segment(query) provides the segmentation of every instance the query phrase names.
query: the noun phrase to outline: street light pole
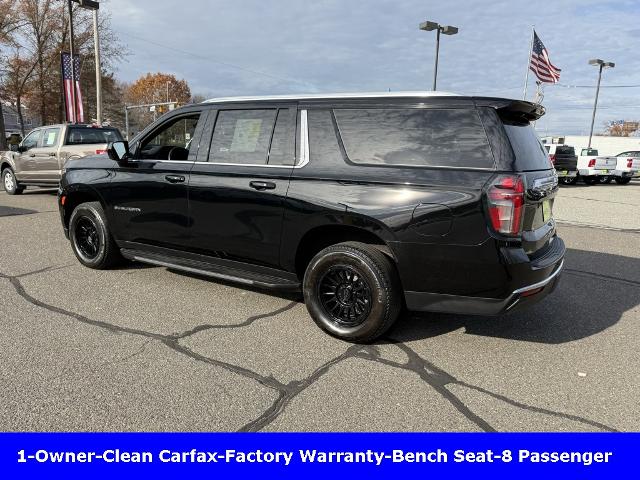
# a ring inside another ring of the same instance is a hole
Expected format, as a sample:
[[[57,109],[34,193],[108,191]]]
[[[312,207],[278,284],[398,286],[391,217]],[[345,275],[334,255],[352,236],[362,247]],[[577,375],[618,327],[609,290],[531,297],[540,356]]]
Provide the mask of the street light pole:
[[[436,30],[436,48],[434,69],[433,86],[433,91],[435,91],[437,86],[437,76],[438,70],[439,56],[440,34],[442,33],[446,35],[454,35],[458,33],[458,28],[453,26],[444,26],[432,21],[426,21],[419,24],[419,29],[422,30],[429,31]]]
[[[615,63],[611,62],[605,62],[600,59],[593,59],[589,60],[589,64],[599,67],[598,79],[597,83],[596,92],[593,110],[592,115],[588,146],[587,148],[591,148],[592,139],[594,126],[600,87],[601,82],[602,72],[604,68],[611,68],[615,67]]]
[[[72,0],[68,0],[69,18],[70,47],[71,71],[71,88],[72,114],[72,118],[68,119],[71,123],[77,123],[77,113],[76,90],[75,60],[74,53],[74,34],[73,23]]]

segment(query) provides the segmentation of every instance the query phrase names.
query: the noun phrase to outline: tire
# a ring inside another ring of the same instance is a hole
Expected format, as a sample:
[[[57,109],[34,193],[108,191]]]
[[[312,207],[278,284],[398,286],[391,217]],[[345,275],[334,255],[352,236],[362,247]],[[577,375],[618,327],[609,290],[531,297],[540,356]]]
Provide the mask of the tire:
[[[613,177],[608,175],[606,176],[599,176],[598,179],[598,183],[603,184],[610,184],[613,179]]]
[[[306,269],[303,282],[304,299],[309,313],[318,326],[333,335],[345,340],[357,343],[371,342],[385,333],[397,319],[403,305],[400,282],[395,265],[384,253],[370,245],[356,242],[346,242],[327,247],[318,253],[310,262]]]
[[[77,206],[72,213],[69,224],[69,237],[74,254],[83,265],[93,269],[107,269],[117,265],[123,260],[118,247],[109,231],[103,209],[99,202],[86,202]]]
[[[20,186],[17,181],[14,173],[11,168],[7,167],[2,172],[2,184],[6,193],[10,195],[16,195],[20,194],[24,191],[24,187]]]
[[[559,178],[559,182],[564,185],[573,185],[577,183],[577,177],[573,176],[575,177],[563,177]]]
[[[625,185],[631,182],[632,177],[616,177],[615,180],[616,183],[621,185]]]
[[[598,183],[598,177],[594,175],[595,176],[583,176],[582,178],[584,183],[588,185],[594,185]]]

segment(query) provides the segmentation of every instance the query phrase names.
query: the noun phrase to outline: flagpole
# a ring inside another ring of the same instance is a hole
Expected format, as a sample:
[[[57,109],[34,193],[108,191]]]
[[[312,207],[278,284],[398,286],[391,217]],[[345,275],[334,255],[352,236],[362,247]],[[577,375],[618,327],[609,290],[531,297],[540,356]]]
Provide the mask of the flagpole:
[[[526,100],[527,91],[528,77],[529,72],[530,68],[532,53],[533,49],[534,35],[534,30],[535,26],[533,24],[532,27],[530,45],[530,49],[526,67],[524,87],[523,96],[523,100]]]

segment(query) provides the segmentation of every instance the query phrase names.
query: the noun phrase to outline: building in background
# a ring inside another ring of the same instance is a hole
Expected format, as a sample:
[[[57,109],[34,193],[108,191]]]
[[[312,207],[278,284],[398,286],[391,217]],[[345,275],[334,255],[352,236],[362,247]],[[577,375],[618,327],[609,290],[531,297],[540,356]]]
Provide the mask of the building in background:
[[[18,113],[15,108],[10,105],[5,103],[2,107],[2,111],[4,119],[6,138],[16,134],[21,135],[20,123]],[[41,122],[36,117],[31,115],[25,107],[22,107],[25,134],[36,127],[41,126]]]

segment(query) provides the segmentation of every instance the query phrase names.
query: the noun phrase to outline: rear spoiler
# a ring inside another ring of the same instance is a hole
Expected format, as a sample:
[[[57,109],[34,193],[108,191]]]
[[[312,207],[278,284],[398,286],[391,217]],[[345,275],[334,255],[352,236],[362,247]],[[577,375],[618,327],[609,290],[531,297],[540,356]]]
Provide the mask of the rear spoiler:
[[[537,120],[545,114],[545,109],[542,105],[528,101],[481,97],[474,99],[477,106],[486,106],[495,108],[500,118],[504,121],[519,123],[526,123]]]

